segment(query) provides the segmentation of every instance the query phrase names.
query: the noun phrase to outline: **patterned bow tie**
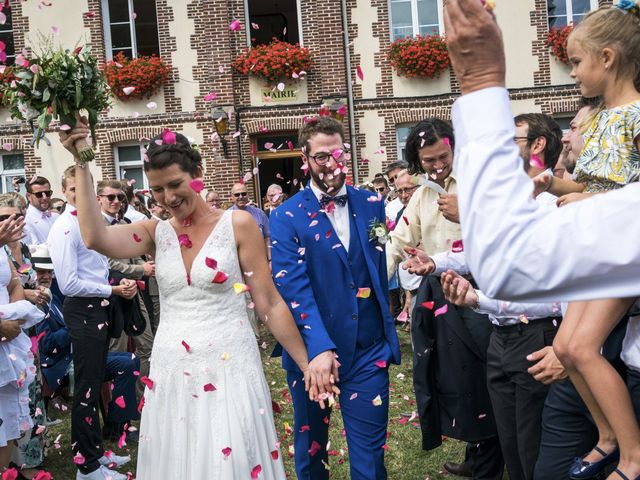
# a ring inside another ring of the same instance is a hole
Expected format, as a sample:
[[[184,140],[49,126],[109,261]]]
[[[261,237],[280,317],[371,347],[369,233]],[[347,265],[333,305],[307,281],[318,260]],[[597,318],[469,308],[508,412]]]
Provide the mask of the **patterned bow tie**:
[[[344,207],[347,203],[348,198],[347,194],[334,196],[334,197],[324,194],[322,194],[320,198],[320,204],[322,209],[326,209],[327,206],[332,202],[337,206]]]
[[[49,211],[45,211],[43,212],[42,213],[42,217],[40,218],[50,218],[51,216],[51,212]]]

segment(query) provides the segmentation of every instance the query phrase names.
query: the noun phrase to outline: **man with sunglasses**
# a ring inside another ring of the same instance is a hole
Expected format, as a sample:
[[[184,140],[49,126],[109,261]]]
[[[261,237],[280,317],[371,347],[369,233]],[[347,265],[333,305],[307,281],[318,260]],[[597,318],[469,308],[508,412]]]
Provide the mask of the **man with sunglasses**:
[[[331,399],[338,386],[341,400],[340,407],[350,454],[350,478],[354,480],[387,479],[384,463],[389,401],[388,364],[400,362],[400,350],[394,323],[389,311],[384,235],[378,236],[385,221],[384,201],[370,192],[345,185],[349,154],[345,144],[342,124],[328,117],[320,117],[304,124],[299,134],[304,164],[311,177],[308,185],[273,212],[270,218],[271,225],[274,281],[280,293],[289,306],[308,350],[310,374],[326,383],[335,381],[334,391],[321,390],[318,403],[313,391],[305,392],[301,374],[287,352],[283,352],[283,366],[287,371],[287,380],[293,399],[295,429],[295,466],[298,479],[329,479],[327,446],[330,411],[324,410],[324,401]]]
[[[271,261],[271,255],[269,247],[270,241],[270,236],[269,221],[267,215],[260,209],[249,204],[248,190],[244,183],[236,183],[232,186],[231,193],[231,201],[233,204],[231,207],[232,210],[237,209],[250,213],[256,222],[264,238],[266,251],[268,260]]]
[[[27,198],[29,205],[26,212],[25,223],[25,237],[23,241],[27,245],[36,244],[41,244],[46,242],[50,230],[53,224],[59,215],[50,211],[50,201],[52,194],[50,183],[46,178],[40,176],[36,176],[26,182]]]

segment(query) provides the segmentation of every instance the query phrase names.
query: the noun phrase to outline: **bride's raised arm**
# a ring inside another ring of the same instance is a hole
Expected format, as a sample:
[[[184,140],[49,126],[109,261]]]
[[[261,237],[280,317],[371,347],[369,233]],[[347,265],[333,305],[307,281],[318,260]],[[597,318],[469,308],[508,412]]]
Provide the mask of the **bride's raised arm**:
[[[60,137],[63,146],[74,155],[76,163],[76,207],[82,238],[87,247],[108,257],[117,258],[134,258],[154,251],[154,235],[156,220],[148,220],[126,225],[115,225],[107,228],[97,202],[92,178],[87,164],[80,161],[74,144],[77,140],[87,138],[89,134],[89,129],[84,121],[79,121],[69,133],[61,132]]]

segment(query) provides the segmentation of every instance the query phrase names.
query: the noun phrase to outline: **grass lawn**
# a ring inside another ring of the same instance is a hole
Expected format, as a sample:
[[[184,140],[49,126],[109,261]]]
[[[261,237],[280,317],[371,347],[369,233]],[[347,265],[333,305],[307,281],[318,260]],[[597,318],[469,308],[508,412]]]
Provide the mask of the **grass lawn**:
[[[401,366],[392,365],[390,369],[391,395],[389,418],[389,437],[387,442],[386,465],[390,480],[417,480],[453,478],[442,473],[442,464],[447,461],[462,461],[464,453],[464,445],[454,440],[449,439],[438,449],[428,452],[422,451],[420,430],[416,421],[400,423],[404,414],[410,414],[416,410],[412,384],[412,360],[409,333],[399,332],[403,357]],[[259,343],[267,347],[262,350],[265,372],[271,391],[272,398],[281,406],[282,412],[275,416],[276,427],[282,438],[281,449],[288,478],[295,479],[293,460],[289,453],[290,448],[293,444],[293,434],[287,435],[285,424],[293,428],[293,414],[284,373],[280,365],[280,359],[270,359],[268,355],[273,347],[274,340],[264,329]],[[75,480],[75,471],[70,450],[70,412],[62,413],[54,410],[52,417],[64,419],[62,423],[50,429],[50,437],[53,442],[60,434],[60,448],[52,448],[44,466],[54,475],[56,480]],[[329,457],[331,478],[337,480],[349,480],[349,464],[346,441],[341,434],[343,426],[340,415],[335,411],[331,418],[330,440],[331,450],[336,450],[338,455]],[[136,446],[124,447],[133,456],[128,470],[135,474]],[[122,454],[115,444],[107,444],[115,453]],[[204,479],[179,479],[183,480],[206,480]]]

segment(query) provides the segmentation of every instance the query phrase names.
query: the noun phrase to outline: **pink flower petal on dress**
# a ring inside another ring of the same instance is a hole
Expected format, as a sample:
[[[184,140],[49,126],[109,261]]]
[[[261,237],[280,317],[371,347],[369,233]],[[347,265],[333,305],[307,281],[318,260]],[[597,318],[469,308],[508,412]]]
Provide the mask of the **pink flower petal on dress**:
[[[204,183],[201,178],[198,178],[191,180],[189,184],[190,188],[194,190],[196,193],[200,193],[204,188]]]
[[[224,455],[225,459],[229,457],[232,451],[233,450],[229,447],[226,447],[222,449],[222,454]]]
[[[150,379],[150,378],[146,376],[142,376],[140,379],[141,383],[143,383],[148,389],[153,390],[154,386],[154,381]]]
[[[184,246],[186,248],[190,248],[192,247],[192,243],[188,235],[186,234],[180,234],[179,236],[178,234],[178,239],[180,246]]]
[[[212,281],[212,283],[221,284],[228,280],[229,276],[229,275],[224,272],[220,271],[217,271]]]
[[[181,343],[187,352],[188,353],[190,352],[191,348],[189,344],[188,344],[183,340],[182,339]]]
[[[278,460],[279,456],[279,452],[278,450],[274,450],[270,452],[272,453],[271,454],[272,458],[274,461]]]
[[[446,314],[448,311],[448,304],[446,304],[441,307],[435,310],[434,315],[434,316],[438,317],[437,316]]]
[[[262,468],[259,464],[254,467],[253,468],[251,472],[251,479],[253,480],[258,479],[261,472],[262,472]]]
[[[463,241],[461,240],[457,240],[452,243],[451,251],[456,253],[464,251]]]
[[[216,390],[216,388],[213,384],[209,383],[207,384],[205,384],[203,388],[205,392],[212,392]]]
[[[209,257],[205,257],[205,262],[207,266],[208,267],[215,270],[216,269],[217,269],[218,264],[216,260]]]

